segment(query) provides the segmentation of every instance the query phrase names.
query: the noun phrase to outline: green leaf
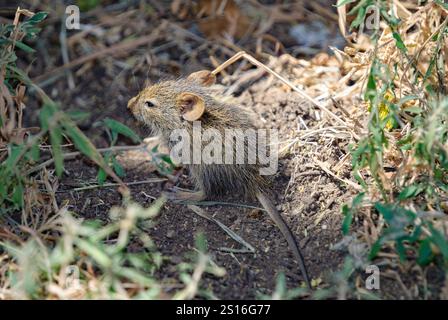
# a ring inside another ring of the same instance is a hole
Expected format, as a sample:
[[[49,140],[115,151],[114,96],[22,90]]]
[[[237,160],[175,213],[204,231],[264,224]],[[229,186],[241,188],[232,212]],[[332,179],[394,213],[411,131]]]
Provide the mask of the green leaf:
[[[415,196],[419,194],[423,191],[424,187],[419,184],[414,184],[406,187],[401,191],[398,197],[399,200],[401,201]]]
[[[416,218],[416,214],[413,212],[397,205],[393,204],[383,204],[377,201],[374,206],[383,216],[388,223],[393,224],[395,228],[403,228],[413,223]]]
[[[40,31],[42,29],[35,27],[27,27],[26,30],[26,35],[24,39],[31,39],[35,37]]]
[[[102,168],[100,166],[98,172],[97,177],[97,181],[99,185],[103,185],[107,178],[107,174],[105,170]],[[112,153],[108,152],[104,154],[104,159],[105,163],[109,165],[110,163],[111,154]]]
[[[71,119],[76,122],[88,119],[90,115],[90,112],[78,111],[69,111],[65,113],[71,118],[69,119]]]
[[[365,194],[366,193],[362,192],[360,193],[353,199],[352,203],[352,207],[355,208],[359,207],[361,204],[365,195]]]
[[[407,49],[401,37],[397,32],[393,32],[393,36],[396,41],[396,45],[398,49],[402,51],[403,53],[407,53]]]
[[[66,133],[72,140],[74,144],[77,149],[96,163],[101,166],[107,167],[107,163],[106,163],[101,155],[92,143],[78,127],[74,124],[72,120],[68,119],[64,119],[63,124]]]
[[[346,4],[352,3],[358,0],[338,0],[337,5],[336,3],[336,7],[342,6]]]
[[[35,52],[35,50],[24,43],[20,41],[17,40],[15,43],[16,46],[26,52],[29,53]]]
[[[377,90],[376,81],[374,76],[372,70],[371,70],[369,75],[367,85],[367,89],[365,93],[365,97],[364,99],[373,103],[373,99],[375,98],[377,94]]]
[[[112,261],[109,257],[104,251],[104,250],[91,243],[87,241],[82,239],[78,239],[76,242],[77,246],[82,250],[89,256],[97,262],[100,266],[104,268],[108,268],[112,265]]]
[[[137,270],[130,268],[120,268],[117,272],[117,274],[123,277],[128,279],[134,283],[138,283],[139,285],[149,287],[154,286],[154,280],[146,276],[141,272]]]
[[[123,168],[119,162],[117,161],[116,157],[112,157],[112,162],[113,168],[116,173],[119,177],[123,177],[125,176],[125,172]]]
[[[82,12],[86,12],[93,9],[99,5],[100,4],[100,0],[77,0],[76,3],[79,7]]]
[[[42,12],[38,12],[31,17],[28,21],[29,22],[38,23],[45,19],[47,17],[48,13],[43,11]]]
[[[166,163],[170,165],[170,167],[174,168],[175,166],[173,162],[172,161],[172,160],[169,155],[163,154],[161,155],[160,156],[161,160],[162,160]]]
[[[107,175],[104,169],[100,167],[98,171],[97,177],[97,181],[99,185],[103,185],[107,177]]]
[[[44,130],[48,130],[49,126],[49,123],[52,117],[56,111],[56,107],[54,105],[50,104],[44,104],[39,114],[40,122],[43,131]]]
[[[353,217],[353,213],[351,209],[346,205],[343,205],[342,210],[344,217],[342,224],[342,229],[343,235],[348,235],[350,227],[352,223]]]
[[[342,231],[344,235],[348,235],[350,227],[352,223],[354,210],[356,210],[362,202],[363,199],[365,194],[366,193],[362,192],[355,197],[352,202],[352,207],[350,208],[346,205],[343,206],[342,210],[344,217],[344,219],[342,225]]]
[[[23,187],[21,183],[17,183],[19,184],[15,185],[14,191],[12,196],[12,200],[14,204],[18,207],[22,207],[23,205],[23,196],[24,192]]]
[[[381,249],[382,245],[383,238],[379,238],[372,246],[369,255],[369,259],[371,260],[376,257],[376,256]]]
[[[140,143],[142,141],[140,137],[131,129],[125,125],[115,120],[109,118],[105,118],[107,119],[104,119],[104,124],[114,132],[118,133],[132,139],[132,141],[136,143]]]
[[[34,144],[31,148],[30,153],[32,160],[36,162],[40,159],[40,149],[38,144]]]
[[[383,205],[382,203],[378,202],[373,206],[377,209],[378,213],[379,212],[382,214],[386,221],[391,221],[393,217],[394,213],[393,210],[390,205]]]
[[[422,241],[419,248],[418,255],[417,263],[420,265],[427,265],[432,259],[433,254],[432,253],[431,244],[431,240],[427,238]]]
[[[359,7],[358,13],[356,18],[351,24],[350,28],[355,28],[361,25],[365,20],[366,13],[366,9],[365,7],[361,7],[360,9]]]
[[[200,252],[205,253],[207,250],[207,242],[205,236],[202,232],[200,232],[196,235],[195,240],[196,247]]]
[[[448,262],[448,242],[446,238],[441,234],[439,230],[438,230],[431,224],[429,224],[429,228],[431,232],[431,239],[433,243],[437,245],[441,252],[443,256],[444,260]]]
[[[23,145],[11,145],[10,148],[10,154],[6,161],[6,166],[7,170],[12,171],[15,167],[17,162],[25,147],[25,145],[21,144]]]
[[[7,186],[3,183],[1,183],[0,186],[0,203],[4,203],[3,202],[7,197],[8,196],[7,191]],[[0,214],[1,216],[1,212]]]
[[[400,19],[393,15],[391,15],[387,12],[389,11],[383,7],[382,7],[380,11],[381,16],[383,17],[392,29],[392,30],[396,30],[396,29],[400,22]]]
[[[63,119],[63,126],[67,135],[71,138],[75,146],[78,150],[89,158],[93,161],[99,166],[107,173],[110,172],[107,170],[110,170],[108,164],[101,155],[89,139],[85,135],[76,125],[72,120],[68,118]]]
[[[281,271],[277,278],[277,281],[275,291],[276,295],[277,295],[282,298],[283,298],[287,290],[286,279],[285,274],[282,272]]]
[[[412,107],[408,107],[403,109],[404,113],[405,112],[416,114],[420,114],[423,113],[423,109],[419,107],[414,106]]]

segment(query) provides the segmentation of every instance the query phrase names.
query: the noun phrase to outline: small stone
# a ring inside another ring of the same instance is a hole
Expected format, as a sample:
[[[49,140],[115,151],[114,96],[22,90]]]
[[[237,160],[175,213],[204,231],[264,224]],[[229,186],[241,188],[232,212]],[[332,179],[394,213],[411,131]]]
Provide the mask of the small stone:
[[[174,237],[175,233],[175,231],[173,230],[169,230],[166,235],[167,238],[172,239]]]

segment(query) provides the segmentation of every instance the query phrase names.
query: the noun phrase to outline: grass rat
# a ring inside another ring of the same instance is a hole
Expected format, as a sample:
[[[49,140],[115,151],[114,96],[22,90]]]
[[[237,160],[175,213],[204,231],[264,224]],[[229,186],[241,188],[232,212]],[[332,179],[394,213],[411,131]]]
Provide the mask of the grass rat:
[[[255,128],[248,113],[241,108],[228,103],[224,103],[215,98],[209,86],[215,82],[215,76],[206,70],[193,73],[189,77],[177,80],[163,81],[144,89],[136,96],[129,100],[128,108],[138,120],[149,127],[152,131],[160,136],[170,149],[174,146],[169,137],[174,129],[186,129],[189,135],[193,134],[193,121],[200,121],[203,130],[210,128],[215,129],[224,135],[226,129],[243,129]],[[186,164],[191,176],[195,182],[197,191],[188,192],[178,190],[168,197],[180,201],[200,201],[224,191],[233,190],[258,199],[261,204],[276,224],[286,239],[298,262],[306,284],[311,289],[311,285],[302,254],[295,238],[291,231],[267,195],[268,188],[266,179],[260,175],[258,164]],[[245,142],[246,147],[250,147],[253,143]],[[222,146],[222,150],[226,148],[221,140]]]

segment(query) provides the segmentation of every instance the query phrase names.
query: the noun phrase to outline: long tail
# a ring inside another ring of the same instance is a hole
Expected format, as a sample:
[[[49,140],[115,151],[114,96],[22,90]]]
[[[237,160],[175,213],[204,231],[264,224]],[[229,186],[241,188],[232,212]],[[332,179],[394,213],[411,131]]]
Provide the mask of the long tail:
[[[295,237],[277,210],[274,206],[272,202],[264,193],[260,191],[256,195],[258,199],[271,218],[276,224],[280,230],[287,241],[296,258],[297,259],[303,276],[306,284],[309,289],[312,289],[306,266],[304,260],[303,256],[300,250]]]

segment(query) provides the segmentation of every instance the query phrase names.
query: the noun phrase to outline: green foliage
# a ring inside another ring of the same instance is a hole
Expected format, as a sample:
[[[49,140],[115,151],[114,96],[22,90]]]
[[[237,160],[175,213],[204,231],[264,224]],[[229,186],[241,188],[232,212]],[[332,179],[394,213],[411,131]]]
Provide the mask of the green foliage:
[[[157,145],[151,149],[151,153],[154,164],[156,165],[159,172],[163,174],[168,175],[172,173],[176,166],[175,165],[172,161],[168,154],[160,153],[158,149],[158,145]]]
[[[133,298],[156,298],[160,292],[160,286],[154,279],[153,275],[162,262],[162,256],[156,251],[152,242],[145,231],[138,227],[139,222],[149,221],[157,215],[165,200],[159,199],[149,208],[145,209],[132,202],[125,207],[114,207],[110,213],[112,222],[102,227],[100,222],[92,221],[83,222],[74,218],[68,211],[59,212],[56,222],[60,227],[61,235],[54,246],[44,246],[36,242],[33,238],[19,245],[0,241],[0,250],[5,250],[17,262],[17,267],[12,267],[8,274],[9,284],[7,292],[14,298],[40,298],[55,294],[59,298],[66,299],[73,290],[78,289],[84,298],[127,298],[126,284],[130,282],[136,284],[139,289],[138,294]],[[136,252],[129,252],[127,248],[129,244],[136,241],[141,243],[141,249]],[[68,271],[73,269],[77,271],[76,278],[67,279]],[[59,281],[62,274],[65,281]],[[98,279],[92,284],[94,278]]]
[[[258,299],[265,300],[290,300],[297,299],[303,297],[308,293],[308,289],[304,287],[295,288],[291,289],[288,289],[286,283],[286,278],[284,273],[280,273],[277,278],[276,286],[274,292],[270,295],[260,294]]]
[[[395,242],[395,248],[402,260],[415,255],[407,253],[415,251],[418,264],[427,264],[436,258],[440,253],[447,268],[446,251],[448,243],[428,218],[420,217],[415,213],[405,208],[406,203],[415,202],[420,206],[422,211],[433,208],[442,212],[441,202],[446,196],[448,189],[448,168],[447,161],[448,155],[446,147],[448,140],[448,98],[438,102],[431,102],[427,111],[415,116],[409,134],[396,143],[398,147],[407,151],[413,161],[414,168],[420,172],[415,176],[413,170],[400,177],[401,183],[396,183],[394,193],[383,193],[385,202],[375,202],[374,206],[387,223],[387,227],[373,246],[369,258],[374,258],[383,245],[389,241]],[[365,165],[369,166],[370,171],[381,189],[382,185],[379,174],[381,167],[377,165],[383,160],[382,150],[383,140],[375,140],[373,135],[361,142],[353,154],[354,168],[358,170]],[[352,207],[344,206],[343,211],[345,217],[342,228],[344,234],[348,234],[348,228],[351,223],[354,211],[358,206],[357,199],[361,194],[353,202]]]
[[[46,12],[38,12],[33,16],[20,23],[16,29],[13,24],[5,25],[0,25],[0,70],[6,69],[6,76],[4,80],[6,86],[11,89],[19,82],[23,82],[27,83],[28,79],[22,70],[18,69],[16,64],[17,58],[15,47],[28,53],[34,52],[34,49],[23,42],[23,40],[35,39],[40,30],[37,25],[46,18],[47,14]],[[19,40],[14,38],[14,34],[21,34],[23,39]],[[1,123],[5,123],[4,118]]]
[[[49,137],[56,174],[61,177],[64,169],[62,144],[67,140],[71,141],[78,150],[97,164],[103,171],[105,180],[106,172],[110,172],[108,165],[92,143],[76,125],[75,120],[79,118],[79,114],[70,115],[62,112],[56,104],[37,87],[44,103],[39,113],[41,130],[38,134],[29,137],[26,141],[15,139],[8,140],[8,156],[0,165],[0,214],[13,211],[23,207],[23,194],[28,177],[26,173],[31,166],[40,161],[39,146]],[[46,12],[39,12],[19,24],[15,29],[13,25],[2,25],[0,29],[0,69],[5,71],[3,75],[5,85],[9,91],[4,90],[2,99],[11,104],[17,88],[23,84],[33,88],[34,85],[25,73],[16,66],[17,57],[14,50],[19,49],[29,52],[35,51],[17,39],[27,39],[35,37],[40,30],[35,26],[47,16]],[[128,135],[135,141],[140,140],[131,130],[115,121],[110,120],[107,124],[111,126],[116,139],[117,133]],[[6,113],[2,112],[0,121],[2,129],[13,131],[7,126],[16,125],[14,121],[6,117]],[[113,168],[119,175],[123,175],[123,170],[115,160],[112,162]]]
[[[86,12],[90,10],[94,9],[100,4],[100,0],[77,0],[76,3],[82,12]]]
[[[16,64],[17,60],[16,49],[22,50],[26,52],[32,52],[34,50],[21,41],[35,37],[39,31],[38,25],[48,14],[44,12],[40,12],[20,24],[15,29],[13,25],[0,25],[0,70],[1,74],[0,79],[3,83],[0,86],[0,99],[8,104],[12,103],[12,95],[17,87],[22,83],[29,83],[29,79],[23,71],[17,68]],[[43,135],[41,134],[30,138],[26,144],[18,139],[13,137],[7,146],[8,150],[8,156],[4,159],[0,165],[0,215],[19,209],[23,206],[23,195],[25,188],[26,178],[23,174],[22,164],[38,161],[39,155],[38,144]],[[3,135],[9,136],[13,130],[15,125],[15,116],[11,121],[5,108],[0,114],[0,123]],[[57,137],[57,133],[53,137]]]
[[[375,205],[376,210],[382,215],[388,226],[371,248],[370,257],[372,260],[381,248],[382,244],[388,241],[394,241],[397,252],[402,262],[412,255],[417,257],[417,262],[423,265],[428,264],[436,255],[435,253],[440,252],[445,266],[448,267],[448,242],[434,226],[430,220],[419,219],[417,214],[398,205],[394,204],[385,204],[377,202]],[[430,232],[423,232],[425,230]]]
[[[111,145],[115,145],[116,142],[118,138],[118,134],[120,134],[131,139],[134,143],[140,143],[142,142],[140,137],[131,129],[125,125],[115,120],[108,118],[107,118],[103,120],[105,127],[110,128]]]
[[[446,200],[448,189],[448,125],[448,99],[443,95],[444,91],[443,86],[437,87],[428,79],[435,74],[440,80],[444,74],[444,60],[442,47],[448,32],[447,28],[440,28],[432,39],[435,48],[424,73],[414,65],[418,62],[408,56],[408,49],[399,32],[399,19],[388,14],[390,1],[375,1],[381,12],[381,16],[391,29],[396,48],[401,55],[402,61],[393,65],[384,64],[375,49],[368,78],[364,99],[368,103],[370,113],[367,136],[351,148],[353,172],[355,177],[366,190],[355,198],[351,206],[345,205],[343,209],[344,219],[341,231],[347,236],[355,214],[360,210],[359,201],[365,194],[369,194],[374,209],[386,223],[378,238],[371,248],[369,258],[373,259],[377,254],[387,244],[392,246],[402,261],[413,259],[422,266],[432,262],[440,262],[443,267],[448,268],[447,257],[448,243],[439,228],[440,224],[425,213],[444,212],[442,202]],[[413,72],[412,91],[397,100],[394,93],[401,89],[396,87],[399,67],[402,72]],[[396,150],[404,156],[400,167],[395,168],[397,173],[391,180],[383,167],[389,150]],[[351,27],[356,28],[365,17],[365,9],[374,2],[360,0],[350,13],[358,15]],[[390,129],[409,127],[404,136],[398,139],[393,139]],[[377,201],[371,191],[370,178],[381,193],[382,199]],[[360,172],[367,167],[369,174],[361,175]],[[338,1],[339,5],[355,1]]]
[[[330,285],[328,287],[320,288],[313,292],[312,298],[317,300],[332,299],[337,299],[342,300],[351,299],[355,297],[359,299],[372,300],[378,300],[380,299],[375,292],[365,290],[354,284],[351,280],[357,268],[354,258],[348,255],[344,259],[342,267],[330,275],[328,281]]]
[[[342,223],[342,231],[344,235],[348,235],[349,234],[349,230],[352,223],[355,212],[360,206],[362,202],[365,195],[365,193],[363,192],[359,194],[353,199],[351,207],[350,208],[347,204],[343,205],[342,210],[343,216],[344,214],[344,219]]]
[[[102,121],[102,123],[109,137],[111,147],[115,145],[118,139],[118,136],[121,135],[130,139],[135,143],[141,143],[142,141],[140,137],[130,128],[123,124],[113,119],[107,118]],[[104,154],[105,163],[110,166],[119,177],[124,177],[125,173],[123,168],[117,160],[115,154],[109,151]],[[107,174],[104,168],[100,167],[97,176],[97,180],[100,185],[104,183],[107,177]]]
[[[195,296],[200,296],[209,299],[217,299],[209,289],[201,289],[199,283],[199,278],[205,273],[213,275],[217,277],[221,277],[225,275],[225,270],[214,263],[207,254],[208,247],[207,246],[207,242],[203,233],[198,233],[195,238],[196,251],[197,253],[191,259],[194,263],[182,263],[178,265],[179,275],[180,280],[185,284],[185,289],[178,292],[173,296],[173,299],[178,300],[192,299]]]

